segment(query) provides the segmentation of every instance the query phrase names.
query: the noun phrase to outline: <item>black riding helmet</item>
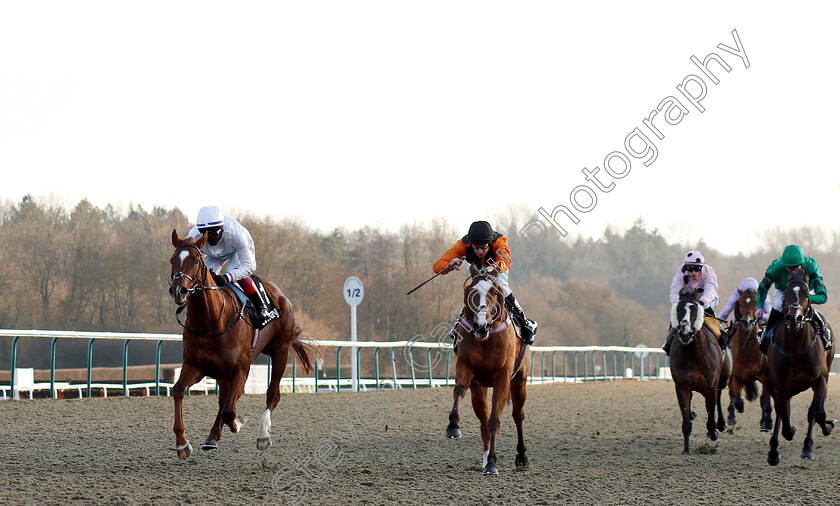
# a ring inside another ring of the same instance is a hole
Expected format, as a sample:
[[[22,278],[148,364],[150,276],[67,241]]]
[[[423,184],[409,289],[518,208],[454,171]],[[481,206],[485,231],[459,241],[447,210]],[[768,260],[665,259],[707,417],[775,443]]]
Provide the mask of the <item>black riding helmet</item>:
[[[488,244],[492,242],[494,237],[494,232],[491,225],[486,221],[476,221],[471,224],[467,236],[471,244],[481,245],[484,244]]]

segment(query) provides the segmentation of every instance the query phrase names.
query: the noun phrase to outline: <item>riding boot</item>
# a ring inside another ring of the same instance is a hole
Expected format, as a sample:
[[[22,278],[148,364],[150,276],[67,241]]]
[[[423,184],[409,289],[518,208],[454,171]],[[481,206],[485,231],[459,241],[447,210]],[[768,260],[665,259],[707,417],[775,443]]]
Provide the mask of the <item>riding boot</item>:
[[[526,345],[532,345],[537,331],[538,324],[534,321],[526,317],[524,311],[512,293],[505,298],[505,306],[519,325],[522,334],[521,338]]]
[[[670,356],[670,348],[675,335],[676,335],[677,329],[673,327],[669,327],[669,331],[666,338],[665,342],[662,347],[663,351],[665,352],[666,356]]]
[[[268,297],[261,284],[255,284],[255,292],[247,296],[249,300],[254,306],[258,316],[257,321],[253,322],[255,328],[259,330],[263,328],[274,319],[280,318],[280,312],[276,307],[272,307]]]
[[[823,317],[819,311],[812,309],[813,316],[812,317],[812,321],[813,321],[818,334],[820,335],[824,344],[824,349],[827,351],[832,348],[831,344],[831,340],[830,331],[825,323]]]
[[[760,341],[760,351],[766,355],[773,337],[773,333],[776,327],[781,320],[782,316],[782,312],[772,309],[768,318],[764,332],[762,333]]]

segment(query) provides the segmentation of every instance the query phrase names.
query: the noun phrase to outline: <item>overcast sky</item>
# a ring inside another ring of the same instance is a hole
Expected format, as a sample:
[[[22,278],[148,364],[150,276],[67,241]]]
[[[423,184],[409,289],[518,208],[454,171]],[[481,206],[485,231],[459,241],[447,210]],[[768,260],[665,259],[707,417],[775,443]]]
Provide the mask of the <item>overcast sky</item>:
[[[729,254],[754,249],[762,229],[808,225],[840,230],[836,203],[840,188],[837,166],[838,4],[834,2],[807,7],[761,2],[484,2],[386,2],[15,2],[0,5],[0,199],[17,203],[25,194],[56,199],[71,207],[84,197],[97,205],[178,207],[193,219],[200,206],[215,203],[225,211],[297,218],[318,229],[378,225],[395,231],[402,224],[444,216],[460,231],[476,219],[492,219],[513,207],[536,216],[539,208],[549,215],[563,205],[576,215],[577,225],[561,212],[554,217],[569,233],[599,236],[608,225],[621,231],[640,216],[674,242],[701,240]],[[731,70],[710,59],[708,67],[717,84],[689,59],[703,60],[715,52]],[[641,157],[643,136],[624,142],[636,128],[657,150]],[[678,88],[686,78],[685,93],[705,97],[693,103]],[[547,218],[541,219],[547,233],[557,233]],[[611,176],[603,165],[610,154]]]

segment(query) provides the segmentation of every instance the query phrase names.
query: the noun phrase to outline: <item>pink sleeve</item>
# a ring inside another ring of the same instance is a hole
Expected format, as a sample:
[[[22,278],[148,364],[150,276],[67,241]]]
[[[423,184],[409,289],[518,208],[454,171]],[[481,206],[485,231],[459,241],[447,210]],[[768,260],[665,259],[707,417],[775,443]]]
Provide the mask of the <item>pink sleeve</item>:
[[[679,301],[679,292],[684,286],[683,279],[684,273],[679,269],[673,279],[670,288],[670,300],[673,305]]]
[[[718,293],[718,288],[716,276],[713,269],[707,265],[703,269],[705,277],[703,288],[703,293],[700,299],[704,306],[708,307],[717,295]]]

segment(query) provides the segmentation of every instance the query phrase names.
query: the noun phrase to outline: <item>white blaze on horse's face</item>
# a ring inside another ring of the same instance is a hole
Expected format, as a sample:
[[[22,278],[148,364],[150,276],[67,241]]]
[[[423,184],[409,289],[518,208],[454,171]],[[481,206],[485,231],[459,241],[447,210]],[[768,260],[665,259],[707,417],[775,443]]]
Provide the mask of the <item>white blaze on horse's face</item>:
[[[487,325],[488,321],[487,316],[488,312],[487,301],[488,294],[492,286],[492,282],[485,280],[481,280],[474,286],[479,295],[479,307],[476,316],[476,322],[478,326],[483,327]]]

